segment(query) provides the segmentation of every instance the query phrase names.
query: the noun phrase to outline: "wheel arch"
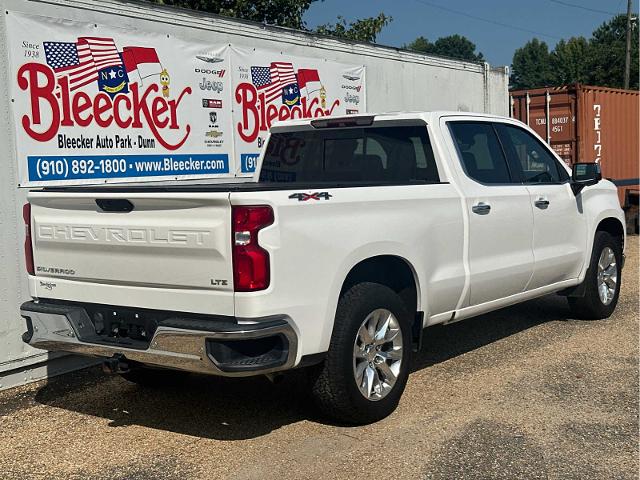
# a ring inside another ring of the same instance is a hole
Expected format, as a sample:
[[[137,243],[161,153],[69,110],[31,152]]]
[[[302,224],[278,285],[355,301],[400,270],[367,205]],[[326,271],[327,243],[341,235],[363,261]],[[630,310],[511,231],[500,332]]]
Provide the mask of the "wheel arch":
[[[392,289],[401,297],[409,312],[413,314],[420,311],[421,305],[419,282],[416,271],[408,260],[398,255],[382,254],[366,258],[361,260],[350,269],[343,282],[340,291],[340,296],[357,283],[370,282],[382,284]]]
[[[585,240],[585,257],[583,266],[579,278],[579,282],[583,281],[589,266],[593,249],[594,241],[597,232],[604,231],[611,234],[620,241],[621,247],[624,252],[625,242],[625,238],[626,232],[624,222],[624,215],[621,209],[619,208],[606,208],[601,211],[588,222],[587,237]]]
[[[417,268],[418,264],[416,260],[412,258],[411,252],[405,245],[394,242],[373,242],[361,246],[344,257],[334,271],[331,285],[329,289],[321,337],[319,341],[320,351],[328,349],[334,329],[335,318],[340,298],[348,288],[358,282],[373,282],[385,285],[397,292],[402,285],[411,287],[413,291],[410,296],[408,291],[401,296],[412,316],[418,318],[417,312],[426,312],[428,300],[425,296],[426,292],[421,290],[422,272]],[[401,278],[406,282],[394,283],[395,278],[392,274],[398,270],[402,272]],[[391,275],[369,274],[377,271],[392,271]],[[386,267],[393,265],[390,270]]]
[[[625,231],[623,223],[619,219],[615,217],[607,217],[600,220],[600,221],[596,227],[595,232],[602,231],[609,233],[613,237],[620,242],[620,246],[623,251],[624,249],[625,235]]]
[[[575,286],[561,291],[560,294],[569,297],[580,297],[584,296],[584,281],[591,262],[596,234],[599,232],[607,232],[620,242],[621,251],[624,251],[625,237],[625,230],[624,225],[619,217],[613,212],[609,214],[603,214],[594,223],[586,242],[585,261],[579,277],[579,283]]]

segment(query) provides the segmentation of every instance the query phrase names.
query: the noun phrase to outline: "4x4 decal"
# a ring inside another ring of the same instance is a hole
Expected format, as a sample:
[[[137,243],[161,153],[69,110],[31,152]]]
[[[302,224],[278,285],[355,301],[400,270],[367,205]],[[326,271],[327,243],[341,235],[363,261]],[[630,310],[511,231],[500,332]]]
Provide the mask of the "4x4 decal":
[[[315,192],[313,193],[296,193],[292,194],[287,198],[293,199],[297,199],[298,201],[319,200],[323,199],[328,200],[333,196],[328,192]]]

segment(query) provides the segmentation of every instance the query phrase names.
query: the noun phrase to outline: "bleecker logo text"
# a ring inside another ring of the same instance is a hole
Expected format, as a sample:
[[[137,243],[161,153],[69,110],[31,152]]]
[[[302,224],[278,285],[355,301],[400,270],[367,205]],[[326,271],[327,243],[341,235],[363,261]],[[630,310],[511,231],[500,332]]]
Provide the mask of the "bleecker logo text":
[[[29,136],[39,142],[46,142],[55,137],[61,127],[87,127],[94,123],[101,128],[107,128],[114,124],[121,129],[134,128],[142,128],[146,125],[159,143],[168,150],[176,150],[184,144],[192,128],[187,124],[184,128],[184,136],[176,143],[170,143],[162,134],[162,129],[181,130],[178,118],[178,109],[184,96],[192,93],[191,88],[186,86],[176,99],[169,100],[158,94],[159,88],[157,84],[151,84],[142,92],[138,84],[130,84],[130,96],[126,94],[118,94],[112,99],[107,93],[101,92],[92,97],[82,91],[71,93],[68,77],[60,77],[57,82],[53,72],[48,66],[36,63],[28,63],[21,66],[17,75],[18,86],[21,90],[29,92],[31,109],[30,115],[26,114],[21,118],[22,127]]]
[[[237,123],[237,131],[244,142],[252,142],[257,139],[260,131],[267,132],[274,120],[283,120],[299,118],[312,118],[331,115],[336,106],[340,106],[340,100],[336,99],[329,108],[322,108],[319,98],[309,99],[305,97],[300,98],[300,104],[292,107],[285,105],[278,106],[274,103],[269,103],[265,97],[264,91],[259,93],[255,86],[249,83],[240,83],[235,90],[235,101],[242,107],[242,121]]]

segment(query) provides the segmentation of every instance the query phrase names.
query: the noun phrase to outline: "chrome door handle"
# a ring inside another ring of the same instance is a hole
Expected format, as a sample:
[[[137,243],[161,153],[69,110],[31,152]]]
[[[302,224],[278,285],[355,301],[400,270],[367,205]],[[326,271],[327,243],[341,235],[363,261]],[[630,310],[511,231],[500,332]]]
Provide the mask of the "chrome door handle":
[[[472,206],[472,211],[477,214],[481,215],[485,215],[489,213],[490,213],[491,207],[490,205],[483,202],[480,202]]]
[[[534,204],[537,208],[544,209],[548,208],[548,207],[550,203],[547,199],[542,198],[538,198],[534,203]]]

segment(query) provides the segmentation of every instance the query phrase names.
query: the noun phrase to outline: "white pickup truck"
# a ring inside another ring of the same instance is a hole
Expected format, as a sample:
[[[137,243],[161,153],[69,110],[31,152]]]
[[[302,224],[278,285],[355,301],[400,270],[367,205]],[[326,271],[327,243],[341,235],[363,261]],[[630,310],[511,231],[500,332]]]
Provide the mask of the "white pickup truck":
[[[30,192],[24,211],[27,232],[26,251],[31,297],[20,310],[28,325],[23,340],[35,347],[106,358],[105,368],[140,383],[155,381],[174,370],[229,376],[268,374],[309,366],[313,394],[324,413],[344,421],[362,424],[380,419],[394,410],[407,383],[413,350],[419,345],[423,327],[457,321],[554,292],[566,295],[575,317],[595,319],[611,316],[619,295],[625,236],[624,219],[613,184],[601,178],[598,164],[580,163],[571,171],[533,131],[518,121],[495,116],[461,113],[432,112],[355,116],[286,122],[272,128],[254,183],[46,188]]]

